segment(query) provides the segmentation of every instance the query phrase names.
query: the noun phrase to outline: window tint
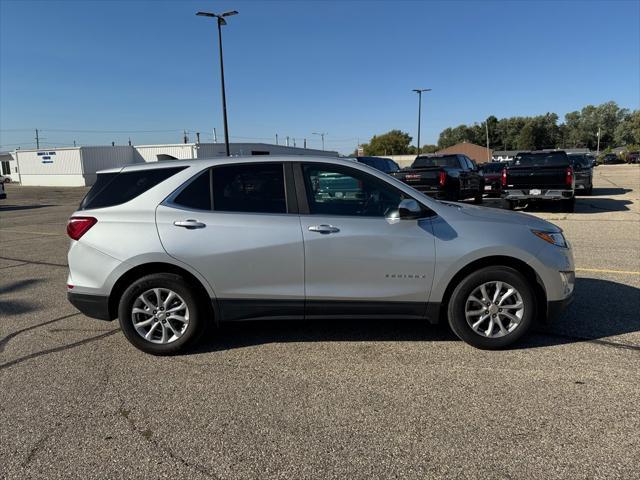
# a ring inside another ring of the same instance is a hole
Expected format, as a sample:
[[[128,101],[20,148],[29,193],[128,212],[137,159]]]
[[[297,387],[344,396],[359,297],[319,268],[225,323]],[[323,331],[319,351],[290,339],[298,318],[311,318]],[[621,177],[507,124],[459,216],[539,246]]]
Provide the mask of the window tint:
[[[230,165],[213,168],[213,180],[214,210],[219,211],[256,213],[287,213],[283,169],[283,164],[262,163],[254,164]]]
[[[324,215],[339,215],[377,217],[383,217],[397,208],[401,200],[408,197],[392,186],[381,180],[354,169],[320,164],[307,164],[303,166],[304,177],[310,213]]]
[[[513,163],[514,166],[569,166],[569,160],[565,152],[541,152],[539,153],[520,153],[515,156]]]
[[[391,172],[395,172],[400,170],[400,168],[398,164],[392,160],[387,160],[387,162],[388,168],[387,173]]]
[[[206,170],[200,174],[177,195],[172,203],[188,208],[203,210],[211,210],[211,193],[210,170]]]
[[[85,209],[102,208],[122,204],[131,200],[187,167],[173,167],[175,168],[157,169],[147,169],[129,172],[123,172],[99,174],[96,181],[81,203],[79,209]]]
[[[413,163],[412,167],[443,167],[447,166],[450,167],[459,168],[460,164],[457,155],[447,155],[449,156],[433,157],[417,157]]]

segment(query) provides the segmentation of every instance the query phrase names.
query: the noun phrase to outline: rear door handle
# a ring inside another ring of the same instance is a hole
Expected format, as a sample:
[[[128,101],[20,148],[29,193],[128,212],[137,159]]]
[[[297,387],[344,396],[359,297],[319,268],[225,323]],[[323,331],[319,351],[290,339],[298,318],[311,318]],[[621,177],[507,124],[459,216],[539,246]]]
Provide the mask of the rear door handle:
[[[319,233],[324,234],[336,233],[340,231],[340,229],[336,227],[331,225],[322,224],[320,225],[309,226],[308,229],[310,231]]]
[[[207,225],[203,223],[193,219],[186,219],[188,220],[180,221],[174,221],[174,225],[180,227],[186,228],[189,229],[194,229],[203,228]]]

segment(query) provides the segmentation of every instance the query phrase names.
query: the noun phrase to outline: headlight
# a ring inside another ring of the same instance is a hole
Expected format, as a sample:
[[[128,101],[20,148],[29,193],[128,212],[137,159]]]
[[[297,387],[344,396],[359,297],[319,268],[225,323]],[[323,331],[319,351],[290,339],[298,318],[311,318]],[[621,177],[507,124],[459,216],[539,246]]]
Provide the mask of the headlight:
[[[547,232],[543,231],[531,230],[533,234],[545,241],[554,245],[565,248],[569,247],[568,243],[565,238],[561,232]]]

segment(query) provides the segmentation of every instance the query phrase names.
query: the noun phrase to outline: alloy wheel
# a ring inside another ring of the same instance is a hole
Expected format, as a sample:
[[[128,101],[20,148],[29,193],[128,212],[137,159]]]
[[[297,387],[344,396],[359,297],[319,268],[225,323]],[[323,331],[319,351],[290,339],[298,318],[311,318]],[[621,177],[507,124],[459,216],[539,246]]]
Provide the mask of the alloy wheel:
[[[131,312],[131,321],[137,333],[148,342],[159,344],[167,344],[178,340],[185,332],[189,323],[189,310],[183,298],[175,292],[166,288],[153,288],[144,292],[135,299]]]
[[[496,338],[505,336],[513,332],[521,323],[525,310],[525,306],[521,295],[516,288],[507,283],[499,281],[490,281],[482,284],[474,289],[466,300],[465,307],[465,315],[467,323],[475,333],[488,338]]]

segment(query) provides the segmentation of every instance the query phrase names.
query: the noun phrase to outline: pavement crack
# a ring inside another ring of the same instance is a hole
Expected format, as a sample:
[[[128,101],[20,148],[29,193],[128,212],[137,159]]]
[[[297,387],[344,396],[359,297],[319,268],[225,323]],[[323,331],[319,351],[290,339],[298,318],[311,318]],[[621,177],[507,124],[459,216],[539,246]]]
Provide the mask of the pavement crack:
[[[48,349],[30,354],[0,365],[0,370],[6,369],[28,360],[42,356],[63,351],[97,341],[115,334],[119,331],[119,329],[115,329],[99,335],[58,347]]]
[[[30,261],[25,259],[21,259],[8,257],[0,256],[0,259],[5,260],[21,262],[23,262],[26,264],[44,265],[49,266],[62,267],[67,268],[69,264],[62,264],[49,262],[37,261]]]
[[[120,406],[118,407],[117,414],[126,420],[130,428],[134,433],[138,434],[154,447],[163,451],[172,459],[180,464],[197,472],[211,479],[217,480],[219,477],[214,474],[204,467],[198,464],[192,463],[188,461],[165,446],[160,443],[154,438],[152,430],[148,428],[141,430],[131,416],[131,410],[126,408],[124,400],[120,399]]]
[[[3,351],[7,343],[13,338],[25,332],[44,326],[66,319],[74,316],[81,315],[78,311],[77,313],[70,314],[63,316],[50,320],[28,327],[22,329],[7,335],[4,338],[0,339],[0,353]]]

